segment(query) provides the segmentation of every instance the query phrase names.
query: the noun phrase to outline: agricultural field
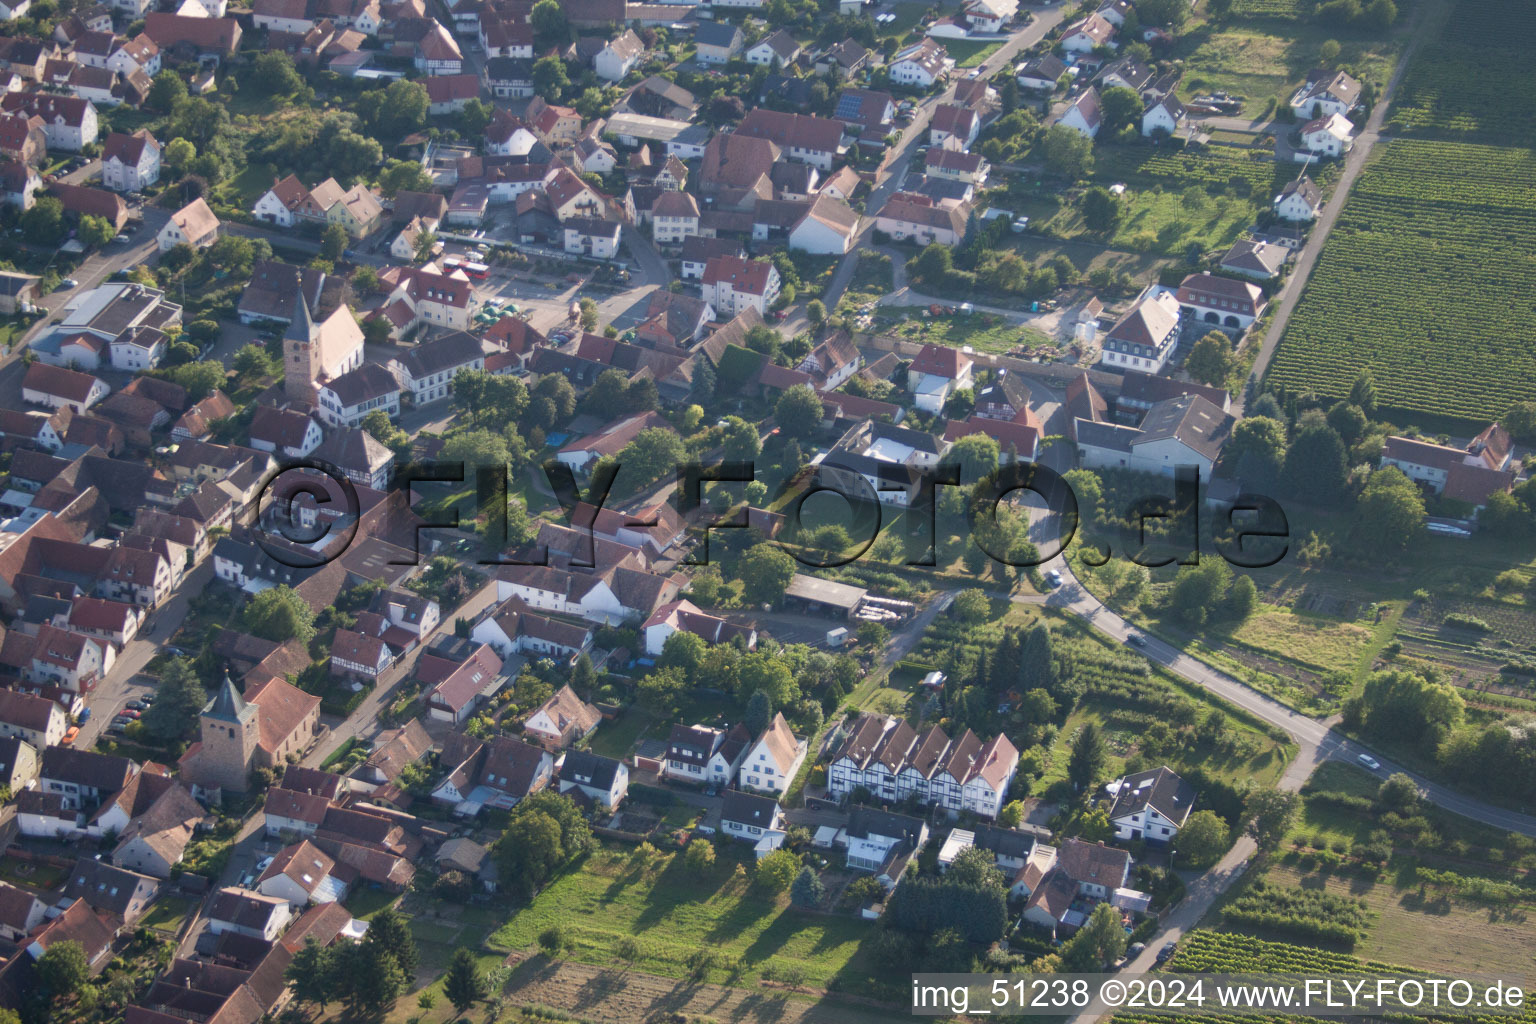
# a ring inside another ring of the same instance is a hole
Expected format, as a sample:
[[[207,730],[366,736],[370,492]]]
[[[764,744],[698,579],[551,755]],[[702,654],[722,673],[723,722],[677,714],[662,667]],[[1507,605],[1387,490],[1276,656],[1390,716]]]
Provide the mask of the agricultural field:
[[[1270,367],[1269,380],[1293,390],[1311,389],[1334,399],[1345,394],[1361,369],[1370,368],[1378,384],[1381,406],[1387,416],[1473,427],[1498,417],[1516,403],[1536,398],[1536,309],[1530,303],[1529,284],[1536,274],[1536,156],[1527,150],[1445,142],[1399,139],[1382,144],[1355,186]]]
[[[1415,57],[1402,80],[1387,127],[1390,132],[1465,140],[1495,137],[1505,140],[1528,140],[1536,129],[1536,79],[1529,74],[1529,55],[1536,42],[1536,11],[1528,5],[1510,5],[1491,0],[1459,0],[1438,45],[1424,47]]]
[[[814,988],[836,987],[866,995],[877,995],[878,983],[860,948],[874,926],[853,916],[812,914],[791,908],[787,894],[769,896],[753,888],[746,874],[735,871],[744,861],[726,853],[739,852],[750,862],[750,851],[726,846],[715,865],[701,874],[684,869],[681,854],[663,854],[647,864],[631,863],[630,848],[602,847],[557,879],[489,938],[490,947],[510,951],[531,948],[545,929],[559,924],[570,944],[564,955],[569,959],[594,964],[626,963],[642,971],[679,978],[702,969],[704,981],[751,986],[760,978],[795,975]],[[615,947],[621,938],[634,940],[633,956],[621,957]],[[713,963],[700,969],[698,953],[713,954]]]

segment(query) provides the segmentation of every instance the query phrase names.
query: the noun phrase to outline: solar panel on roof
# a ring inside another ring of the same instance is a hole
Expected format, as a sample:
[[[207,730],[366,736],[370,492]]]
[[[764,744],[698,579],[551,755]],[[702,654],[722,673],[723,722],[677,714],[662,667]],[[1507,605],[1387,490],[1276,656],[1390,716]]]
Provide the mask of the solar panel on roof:
[[[833,115],[834,119],[852,119],[858,116],[861,106],[860,97],[845,95],[840,97]]]

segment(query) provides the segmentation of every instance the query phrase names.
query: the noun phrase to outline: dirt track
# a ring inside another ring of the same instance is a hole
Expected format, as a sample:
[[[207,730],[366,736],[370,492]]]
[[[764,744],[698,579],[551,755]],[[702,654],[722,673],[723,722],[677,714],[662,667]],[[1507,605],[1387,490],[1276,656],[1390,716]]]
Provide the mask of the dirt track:
[[[538,955],[515,967],[505,993],[509,1005],[533,1005],[556,1009],[595,1024],[645,1024],[705,1018],[720,1022],[755,1022],[765,1024],[883,1024],[910,1017],[906,1013],[830,998],[819,1003],[809,996],[789,994],[769,988],[755,990],[697,983],[636,972],[569,962],[553,962]]]

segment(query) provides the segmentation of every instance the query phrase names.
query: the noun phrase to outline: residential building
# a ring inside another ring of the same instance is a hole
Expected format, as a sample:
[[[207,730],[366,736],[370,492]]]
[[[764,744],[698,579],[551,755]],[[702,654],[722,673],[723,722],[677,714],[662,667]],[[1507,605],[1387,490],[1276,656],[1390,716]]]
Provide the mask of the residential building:
[[[706,21],[698,23],[695,29],[694,38],[697,61],[706,64],[725,64],[740,52],[743,44],[743,39],[740,28],[728,21]]]
[[[737,783],[745,789],[776,794],[785,792],[793,781],[804,761],[808,747],[807,741],[794,736],[782,713],[776,713],[773,720],[761,736],[749,747],[737,773]]]
[[[1308,176],[1303,175],[1288,183],[1274,201],[1274,209],[1277,216],[1282,220],[1305,223],[1316,219],[1323,206],[1323,200],[1321,192]]]
[[[1143,840],[1152,845],[1170,845],[1191,814],[1196,795],[1195,788],[1166,766],[1155,769],[1127,775],[1110,784],[1108,788],[1114,797],[1108,816],[1115,829],[1115,838],[1119,841]]]
[[[463,331],[454,331],[419,345],[393,360],[390,365],[399,381],[400,386],[416,407],[451,398],[453,379],[464,370],[484,370],[486,354],[484,346],[479,339]]]
[[[1178,299],[1172,291],[1159,290],[1152,294],[1144,293],[1129,312],[1118,321],[1105,336],[1102,345],[1101,362],[1108,367],[1143,370],[1149,373],[1158,373],[1165,366],[1177,343],[1180,311]]]
[[[702,280],[703,299],[721,314],[733,317],[750,308],[765,317],[778,298],[780,290],[780,277],[772,262],[765,260],[754,260],[733,256],[718,256],[711,258],[705,269]]]
[[[920,41],[898,52],[893,56],[888,68],[891,82],[896,85],[925,90],[947,77],[954,65],[943,45],[932,38],[926,37]]]
[[[880,800],[892,802],[914,797],[921,803],[934,805],[955,813],[964,810],[994,819],[1006,800],[1017,765],[1018,750],[1001,734],[984,743],[968,730],[954,741],[935,725],[920,735],[903,720],[874,714],[863,714],[844,724],[828,770],[828,794],[841,800],[861,788]]]
[[[1195,466],[1202,479],[1208,479],[1235,424],[1235,418],[1201,395],[1190,394],[1158,402],[1146,414],[1139,428],[1094,422],[1079,418],[1074,422],[1082,465],[1089,468],[1120,468],[1172,477],[1180,466]]]
[[[732,790],[725,793],[721,808],[721,831],[728,836],[756,844],[767,842],[767,847],[759,852],[759,857],[781,845],[784,837],[782,808],[776,799]]]
[[[196,248],[206,248],[217,240],[220,223],[203,198],[199,197],[173,214],[157,236],[159,251],[165,252],[180,244],[186,244]]]
[[[161,148],[155,137],[143,128],[131,134],[110,132],[103,146],[101,159],[103,184],[106,188],[121,192],[138,192],[156,183],[160,174]]]
[[[567,747],[589,736],[600,724],[602,716],[595,707],[580,699],[567,684],[561,688],[523,721],[524,734],[535,738],[549,748],[556,749]]]
[[[1314,159],[1342,158],[1352,149],[1355,129],[1353,124],[1341,114],[1334,113],[1309,121],[1298,129],[1301,144],[1292,153],[1297,162],[1305,162]]]
[[[1182,316],[1229,330],[1244,330],[1252,324],[1263,314],[1267,301],[1261,289],[1252,283],[1215,275],[1208,272],[1187,275],[1180,284],[1175,294]]]
[[[1346,117],[1361,104],[1362,84],[1344,71],[1330,71],[1318,68],[1309,74],[1308,81],[1295,92],[1288,103],[1297,120],[1305,122],[1337,115]]]
[[[580,750],[570,750],[564,756],[559,769],[559,792],[566,793],[575,790],[602,808],[610,810],[615,809],[621,804],[627,792],[629,777],[628,766],[621,761]]]

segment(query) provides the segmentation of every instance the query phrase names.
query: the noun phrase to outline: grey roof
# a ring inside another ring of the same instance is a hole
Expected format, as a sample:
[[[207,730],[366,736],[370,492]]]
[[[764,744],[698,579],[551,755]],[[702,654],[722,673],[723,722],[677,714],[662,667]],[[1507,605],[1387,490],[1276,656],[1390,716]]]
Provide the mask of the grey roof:
[[[371,399],[381,398],[399,390],[399,384],[388,370],[375,363],[365,363],[355,369],[327,382],[323,386],[339,399],[343,407],[353,407]]]
[[[255,708],[247,704],[240,693],[235,687],[227,670],[218,692],[201,713],[205,717],[231,722],[243,722],[256,714]]]
[[[560,781],[606,790],[611,788],[621,763],[617,760],[581,750],[571,750],[566,754],[560,770]]]
[[[72,869],[64,893],[66,897],[81,899],[94,909],[104,910],[125,918],[137,893],[142,889],[146,896],[157,892],[161,883],[156,879],[89,857],[80,857]]]
[[[849,836],[862,839],[875,836],[898,840],[916,841],[926,824],[923,820],[909,816],[859,805],[851,812],[846,830]]]
[[[1223,267],[1274,276],[1283,269],[1290,251],[1286,247],[1267,242],[1250,239],[1243,239],[1234,243],[1223,257],[1221,263]]]
[[[696,45],[705,45],[727,47],[740,38],[740,31],[736,26],[727,22],[708,22],[699,24],[694,33],[694,38]]]
[[[485,356],[484,349],[480,340],[464,331],[454,331],[446,335],[420,345],[399,357],[400,363],[408,369],[412,377],[417,380],[433,374],[464,366]]]
[[[1139,444],[1173,437],[1213,462],[1219,458],[1222,448],[1230,437],[1236,420],[1200,395],[1186,395],[1155,404],[1148,412],[1141,425],[1141,436],[1132,442]]]
[[[1196,796],[1195,788],[1166,766],[1155,769],[1124,776],[1109,815],[1113,819],[1140,812],[1149,807],[1176,825],[1182,825],[1189,814]]]
[[[1067,65],[1053,54],[1047,54],[1028,62],[1021,73],[1023,75],[1056,81],[1067,71]]]
[[[1026,859],[1033,850],[1037,837],[1031,833],[987,824],[977,824],[970,828],[974,836],[974,845],[998,855],[1016,859]]]
[[[722,803],[721,820],[765,828],[771,828],[779,804],[773,799],[733,790],[726,793]]]
[[[1098,422],[1078,417],[1075,421],[1075,430],[1079,445],[1128,453],[1131,451],[1131,442],[1140,438],[1141,433],[1137,428],[1115,424]]]

